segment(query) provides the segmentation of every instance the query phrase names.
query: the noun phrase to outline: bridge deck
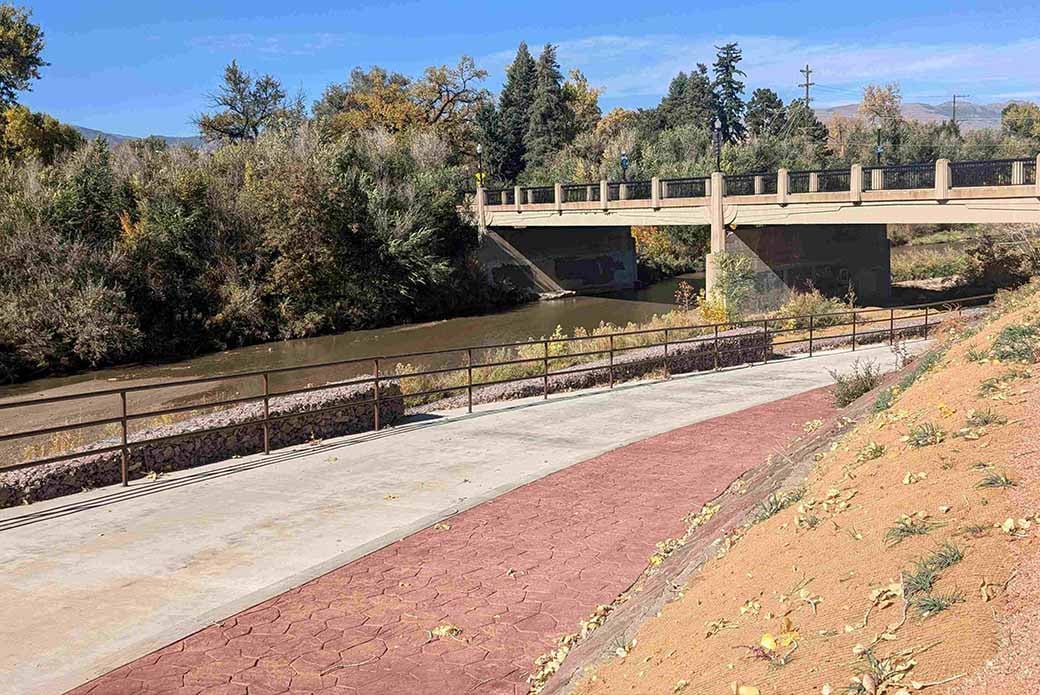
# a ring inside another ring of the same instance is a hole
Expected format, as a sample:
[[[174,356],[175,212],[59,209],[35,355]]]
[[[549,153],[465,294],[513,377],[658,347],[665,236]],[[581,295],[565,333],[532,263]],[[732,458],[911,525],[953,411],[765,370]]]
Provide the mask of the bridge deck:
[[[483,227],[679,225],[683,224],[756,225],[919,223],[1040,223],[1040,180],[1037,176],[1039,156],[1035,159],[999,160],[983,162],[939,162],[865,169],[857,164],[847,170],[796,172],[781,170],[775,175],[714,176],[689,179],[652,179],[647,181],[558,184],[552,187],[519,187],[478,192],[476,211]]]

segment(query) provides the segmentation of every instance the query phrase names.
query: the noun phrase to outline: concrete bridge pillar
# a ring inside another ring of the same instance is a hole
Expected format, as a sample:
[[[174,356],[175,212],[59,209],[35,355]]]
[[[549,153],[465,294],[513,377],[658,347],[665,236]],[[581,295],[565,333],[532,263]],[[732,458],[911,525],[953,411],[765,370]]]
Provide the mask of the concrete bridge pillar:
[[[706,258],[705,269],[706,290],[709,294],[714,286],[716,275],[713,258],[715,253],[726,251],[726,233],[724,219],[724,211],[723,202],[725,181],[724,176],[721,172],[715,172],[711,174],[710,185],[710,219],[711,223],[710,244],[710,251]]]

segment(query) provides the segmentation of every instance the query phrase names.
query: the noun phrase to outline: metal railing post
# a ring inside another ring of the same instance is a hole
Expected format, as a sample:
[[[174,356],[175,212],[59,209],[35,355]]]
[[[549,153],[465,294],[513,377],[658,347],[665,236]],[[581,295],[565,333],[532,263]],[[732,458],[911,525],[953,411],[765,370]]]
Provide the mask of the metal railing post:
[[[609,337],[609,388],[614,388],[614,336],[612,333]]]
[[[548,358],[549,356],[548,340],[545,340],[543,344],[544,349],[543,360],[543,400],[547,399],[548,393],[548,386],[549,364]]]
[[[467,381],[468,413],[472,413],[473,403],[473,363],[472,348],[467,348]]]
[[[719,325],[715,323],[714,328],[714,370],[718,371],[720,367],[719,350]]]
[[[894,325],[894,308],[890,308],[890,335],[889,337],[890,341],[890,345],[894,345],[895,340]]]
[[[856,328],[857,312],[853,309],[852,316],[852,351],[855,351],[856,347]]]
[[[668,338],[669,334],[669,329],[665,328],[664,331],[664,359],[665,379],[670,379],[669,349],[669,342]]]
[[[120,392],[121,400],[121,483],[124,487],[128,486],[128,432],[127,409],[127,399],[126,390]]]
[[[813,345],[814,322],[814,315],[810,315],[809,320],[809,357],[813,356],[813,351],[814,343]]]
[[[270,393],[269,382],[269,374],[264,371],[263,376],[264,397],[263,402],[263,426],[264,448],[264,455],[270,455],[270,437],[269,414],[269,397]]]
[[[767,364],[769,356],[769,351],[768,347],[769,343],[768,339],[769,335],[768,323],[768,319],[763,319],[763,364]]]
[[[380,410],[379,371],[379,359],[375,358],[373,361],[374,393],[374,430],[378,431],[380,428]]]

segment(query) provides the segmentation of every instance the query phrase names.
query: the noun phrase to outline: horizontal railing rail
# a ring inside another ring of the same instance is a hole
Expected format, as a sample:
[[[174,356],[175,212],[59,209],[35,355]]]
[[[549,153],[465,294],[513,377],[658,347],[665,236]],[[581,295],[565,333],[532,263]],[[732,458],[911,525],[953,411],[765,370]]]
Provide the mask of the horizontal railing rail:
[[[475,390],[500,384],[541,381],[541,397],[549,397],[551,377],[600,371],[612,388],[619,374],[645,364],[660,364],[666,378],[670,376],[684,346],[709,344],[707,356],[716,368],[726,364],[726,355],[749,351],[747,346],[728,347],[725,342],[756,334],[732,334],[737,329],[753,328],[762,330],[761,360],[768,363],[776,347],[802,344],[811,356],[822,341],[841,341],[851,338],[852,350],[872,336],[886,335],[892,341],[903,335],[926,335],[941,315],[992,299],[991,293],[945,302],[934,302],[882,309],[855,309],[799,316],[623,330],[601,335],[565,336],[364,357],[95,390],[80,393],[0,402],[0,410],[16,421],[20,410],[104,398],[117,398],[116,413],[61,425],[16,430],[0,434],[0,444],[100,427],[117,426],[116,443],[109,445],[103,437],[85,448],[0,466],[0,473],[90,456],[119,452],[121,484],[128,484],[130,450],[143,445],[175,440],[207,432],[229,431],[249,427],[263,428],[263,453],[271,453],[271,424],[291,418],[346,409],[372,407],[372,429],[381,429],[380,407],[392,402],[465,393],[467,409],[472,412]],[[261,402],[262,406],[253,419],[142,438],[130,437],[130,424],[189,412]],[[131,395],[165,389],[258,380],[256,394],[135,410],[128,406]],[[344,402],[280,414],[271,410],[272,399],[359,385],[368,385],[370,394]],[[316,385],[273,390],[270,382],[274,376],[299,374],[312,370],[345,370],[362,366],[366,372]],[[386,392],[388,384],[435,377],[456,379],[416,391]],[[399,371],[405,360],[455,358],[456,364]],[[619,362],[617,356],[644,350],[646,356]],[[520,374],[497,375],[495,369],[520,368]],[[796,336],[789,340],[775,341],[777,336]],[[390,364],[399,366],[394,372],[385,370]]]

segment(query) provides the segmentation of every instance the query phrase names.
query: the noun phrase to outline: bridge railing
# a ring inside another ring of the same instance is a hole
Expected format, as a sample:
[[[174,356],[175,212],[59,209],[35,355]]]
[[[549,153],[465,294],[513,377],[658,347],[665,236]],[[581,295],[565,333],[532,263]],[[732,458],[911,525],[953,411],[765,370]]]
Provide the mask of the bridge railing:
[[[864,185],[864,191],[930,189],[935,187],[936,163],[912,163],[911,164],[895,165],[864,169],[863,181]]]
[[[752,195],[756,194],[756,174],[742,174],[724,177],[724,195],[735,196]]]
[[[962,161],[950,163],[950,185],[954,188],[1019,185],[1035,183],[1036,159],[1017,159]]]
[[[0,429],[0,443],[6,448],[0,473],[82,458],[92,466],[105,465],[98,455],[117,453],[118,478],[126,485],[132,472],[131,459],[143,447],[214,431],[231,438],[237,430],[252,428],[254,444],[242,443],[240,454],[271,453],[271,426],[286,419],[309,414],[371,408],[371,429],[381,429],[381,412],[394,403],[406,405],[444,401],[444,406],[473,408],[474,402],[488,402],[526,395],[547,398],[552,393],[643,377],[702,371],[757,362],[767,363],[778,354],[804,353],[810,356],[824,347],[850,346],[854,350],[866,343],[926,337],[936,324],[961,312],[963,308],[987,302],[994,295],[980,295],[959,300],[880,309],[849,309],[838,312],[716,323],[693,323],[607,333],[466,346],[430,351],[381,355],[97,390],[68,395],[0,401],[0,411],[14,427]],[[313,394],[346,386],[364,386],[368,391],[346,403],[312,407],[288,413],[277,413],[278,400],[301,394]],[[168,428],[131,429],[132,423],[167,422],[172,418],[202,411],[209,414],[252,403],[247,419],[201,417],[183,421],[181,430],[171,435]],[[63,425],[44,427],[18,427],[43,407],[69,414]],[[133,396],[175,388],[177,406],[164,408],[133,401]],[[100,398],[115,410],[91,411]],[[487,390],[502,384],[520,385],[504,390]],[[99,428],[112,428],[118,433],[115,437]],[[134,475],[145,475],[142,467]]]
[[[501,189],[489,189],[485,190],[485,197],[484,204],[495,206],[501,205],[503,206],[507,205],[511,206],[515,205],[515,188],[503,188]]]
[[[945,161],[862,167],[861,192],[926,190],[931,189],[941,194],[936,182],[944,182],[945,188],[1036,186],[1040,195],[1040,186],[1037,182],[1037,163],[1040,157],[1028,158],[949,162]],[[520,187],[513,189],[491,189],[486,192],[486,205],[490,207],[555,203],[560,206],[570,203],[704,198],[711,196],[710,176],[648,180],[569,183],[556,186]],[[786,194],[836,193],[849,191],[854,200],[859,200],[852,188],[857,185],[852,169],[831,168],[784,172],[735,174],[723,176],[723,196],[778,195],[781,179],[786,176]]]
[[[564,184],[562,187],[562,203],[589,202],[598,202],[600,199],[600,188],[598,184]]]
[[[661,179],[661,199],[698,198],[708,197],[710,191],[710,179],[706,177],[694,177],[690,178]]]

